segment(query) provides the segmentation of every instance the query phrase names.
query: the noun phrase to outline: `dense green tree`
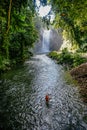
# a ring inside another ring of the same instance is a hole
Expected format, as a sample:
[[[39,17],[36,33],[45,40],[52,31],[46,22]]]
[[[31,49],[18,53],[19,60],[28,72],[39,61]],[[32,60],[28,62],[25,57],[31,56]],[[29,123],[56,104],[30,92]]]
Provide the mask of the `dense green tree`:
[[[87,1],[81,0],[57,0],[53,1],[55,0],[50,0],[50,1],[52,5],[52,7],[55,13],[55,22],[54,22],[57,28],[59,25],[64,31],[65,29],[68,35],[68,37],[71,36],[72,40],[72,44],[74,40],[74,45],[75,43],[79,45],[79,47],[83,46],[85,43],[87,46],[87,37],[86,39],[87,33],[87,16],[86,14],[87,10],[86,6],[87,8]]]
[[[12,59],[16,63],[24,60],[26,54],[24,53],[28,52],[28,48],[33,46],[33,44],[37,38],[37,32],[34,23],[34,15],[35,13],[34,8],[33,4],[34,5],[32,0],[20,0],[22,1],[18,0],[1,0],[0,3],[0,69],[5,69],[12,61]]]

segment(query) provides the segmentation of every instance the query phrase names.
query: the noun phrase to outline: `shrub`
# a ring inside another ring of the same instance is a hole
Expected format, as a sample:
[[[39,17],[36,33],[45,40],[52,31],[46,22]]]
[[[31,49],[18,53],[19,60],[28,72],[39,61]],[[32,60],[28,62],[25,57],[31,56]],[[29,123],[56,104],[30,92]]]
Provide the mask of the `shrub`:
[[[2,56],[0,56],[0,72],[3,71],[8,70],[10,66],[10,62],[9,59],[6,59]]]
[[[73,60],[72,54],[71,54],[66,48],[62,50],[62,52],[59,57],[58,63],[64,64],[63,63],[71,65],[69,64],[72,64]]]
[[[57,63],[60,64],[61,64],[67,67],[68,66],[70,68],[75,67],[83,63],[87,62],[87,59],[82,57],[80,54],[76,53],[72,53],[67,50],[67,48],[65,48],[65,50],[64,48],[60,54],[55,51],[51,52],[49,55],[51,58],[57,60]]]
[[[59,57],[57,52],[55,51],[49,53],[49,57],[53,59],[58,60]]]
[[[74,54],[73,55],[73,67],[75,67],[83,63],[87,62],[87,59],[80,56],[80,54],[76,53]]]

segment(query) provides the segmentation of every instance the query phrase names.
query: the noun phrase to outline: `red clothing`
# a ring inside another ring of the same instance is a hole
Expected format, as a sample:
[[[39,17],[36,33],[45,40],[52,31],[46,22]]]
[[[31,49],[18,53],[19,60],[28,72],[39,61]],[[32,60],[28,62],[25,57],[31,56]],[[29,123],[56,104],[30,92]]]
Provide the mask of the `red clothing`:
[[[49,96],[47,94],[45,97],[46,102],[50,101],[49,100]]]

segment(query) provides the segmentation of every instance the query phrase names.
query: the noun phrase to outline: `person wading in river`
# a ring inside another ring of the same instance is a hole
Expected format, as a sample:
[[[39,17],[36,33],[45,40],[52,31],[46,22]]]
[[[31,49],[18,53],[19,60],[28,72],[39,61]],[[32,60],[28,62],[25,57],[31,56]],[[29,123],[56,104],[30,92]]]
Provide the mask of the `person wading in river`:
[[[49,106],[49,101],[50,99],[48,94],[47,93],[45,97],[46,105]]]
[[[45,97],[46,102],[49,102],[49,96],[48,93]]]

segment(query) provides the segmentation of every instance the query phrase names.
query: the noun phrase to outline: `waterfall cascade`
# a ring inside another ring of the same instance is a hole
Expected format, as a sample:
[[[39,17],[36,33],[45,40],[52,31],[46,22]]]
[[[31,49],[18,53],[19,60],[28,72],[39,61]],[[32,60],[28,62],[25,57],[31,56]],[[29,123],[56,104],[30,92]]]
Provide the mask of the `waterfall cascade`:
[[[54,29],[48,30],[44,30],[42,29],[40,33],[39,40],[35,45],[34,49],[34,53],[37,54],[39,54],[48,53],[48,52],[56,50],[57,52],[59,50],[63,42],[62,35]]]
[[[40,44],[42,44],[41,49],[41,53],[45,53],[50,51],[50,46],[49,48],[50,44],[50,30],[44,30],[43,35],[42,43]]]

